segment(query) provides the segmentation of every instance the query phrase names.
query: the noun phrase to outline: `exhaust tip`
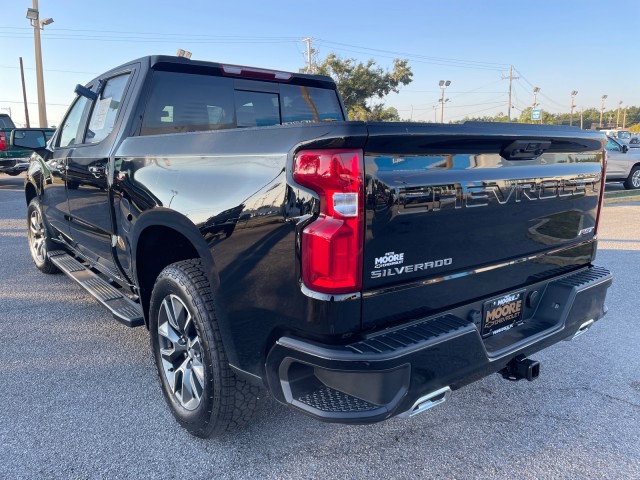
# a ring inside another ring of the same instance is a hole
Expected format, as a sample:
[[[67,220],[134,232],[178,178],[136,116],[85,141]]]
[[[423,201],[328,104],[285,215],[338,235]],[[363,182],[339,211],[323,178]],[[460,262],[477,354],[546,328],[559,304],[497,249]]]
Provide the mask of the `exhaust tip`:
[[[445,402],[449,398],[451,391],[451,387],[447,386],[419,398],[409,410],[398,415],[401,418],[409,418],[424,412],[432,408]]]

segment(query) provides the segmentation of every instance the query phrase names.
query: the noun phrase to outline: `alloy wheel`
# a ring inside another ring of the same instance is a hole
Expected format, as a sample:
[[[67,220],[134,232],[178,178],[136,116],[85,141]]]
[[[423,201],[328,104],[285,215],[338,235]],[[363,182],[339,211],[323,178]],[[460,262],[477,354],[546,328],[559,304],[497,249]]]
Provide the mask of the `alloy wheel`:
[[[631,182],[634,188],[640,188],[640,170],[636,170],[633,174],[631,180]]]
[[[45,263],[47,254],[46,250],[45,235],[45,227],[40,213],[38,209],[33,209],[29,217],[29,244],[34,257],[41,263]]]
[[[192,316],[184,302],[176,295],[170,294],[163,299],[158,318],[158,338],[164,375],[171,391],[182,407],[188,410],[195,410],[200,403],[204,389],[204,369],[201,343]]]

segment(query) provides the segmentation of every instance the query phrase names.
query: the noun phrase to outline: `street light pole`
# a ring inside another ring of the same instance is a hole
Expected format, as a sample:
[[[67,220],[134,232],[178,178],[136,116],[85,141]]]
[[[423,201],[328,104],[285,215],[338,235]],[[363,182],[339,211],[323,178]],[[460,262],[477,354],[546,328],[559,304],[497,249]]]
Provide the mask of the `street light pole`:
[[[617,112],[616,121],[616,128],[620,127],[619,126],[620,115],[620,111],[623,101],[619,101]]]
[[[601,105],[600,118],[599,127],[602,128],[603,124],[602,122],[603,118],[604,106],[604,102],[608,97],[608,95],[602,95],[601,100]]]
[[[573,120],[574,106],[574,99],[578,92],[579,91],[572,91],[571,94],[570,121],[570,126],[572,126]]]
[[[54,22],[52,18],[46,18],[40,22],[39,17],[38,0],[33,0],[33,8],[27,10],[27,17],[30,21],[34,29],[35,57],[36,65],[37,87],[38,100],[39,120],[40,127],[44,128],[48,127],[46,111],[45,91],[44,86],[43,72],[40,31],[47,25]]]
[[[440,97],[441,111],[440,122],[442,125],[443,121],[444,105],[445,101],[444,97],[445,93],[445,89],[451,84],[451,80],[439,80],[439,85],[441,89],[441,99]]]
[[[537,102],[537,95],[540,91],[541,90],[540,87],[534,87],[533,92],[534,98],[533,96],[533,100],[532,111],[534,108],[535,110],[538,105]],[[542,123],[542,114],[540,114],[540,123]]]

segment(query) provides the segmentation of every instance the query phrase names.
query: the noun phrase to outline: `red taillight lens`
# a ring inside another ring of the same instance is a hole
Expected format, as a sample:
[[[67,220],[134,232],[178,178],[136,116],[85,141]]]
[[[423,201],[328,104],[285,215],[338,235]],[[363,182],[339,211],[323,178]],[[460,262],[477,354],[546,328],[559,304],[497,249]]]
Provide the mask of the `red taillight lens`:
[[[0,151],[4,151],[8,149],[7,148],[6,136],[4,132],[0,132]]]
[[[296,182],[316,192],[320,198],[320,217],[303,229],[302,240],[302,275],[305,285],[315,291],[334,294],[358,292],[362,285],[362,261],[364,222],[363,181],[363,154],[361,150],[341,149],[329,150],[304,150],[295,155],[293,177]]]

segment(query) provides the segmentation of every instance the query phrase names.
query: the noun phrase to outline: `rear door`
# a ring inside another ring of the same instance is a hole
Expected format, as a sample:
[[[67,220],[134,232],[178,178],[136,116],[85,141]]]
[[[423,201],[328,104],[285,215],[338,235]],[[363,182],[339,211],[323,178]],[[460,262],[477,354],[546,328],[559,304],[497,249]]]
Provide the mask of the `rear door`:
[[[415,307],[430,312],[526,283],[529,275],[543,274],[559,267],[580,265],[589,261],[599,201],[603,139],[602,135],[578,134],[574,128],[570,131],[505,125],[472,125],[431,126],[374,124],[369,126],[369,139],[365,148],[366,196],[366,223],[363,278],[365,324],[369,321],[379,322],[384,314],[392,318]],[[579,245],[587,245],[586,250],[574,249]],[[405,291],[395,298],[391,293]]]

